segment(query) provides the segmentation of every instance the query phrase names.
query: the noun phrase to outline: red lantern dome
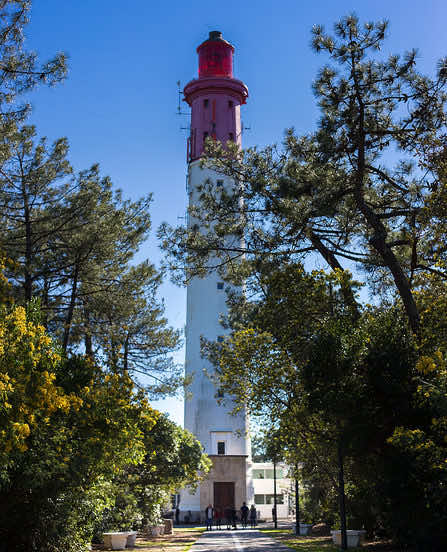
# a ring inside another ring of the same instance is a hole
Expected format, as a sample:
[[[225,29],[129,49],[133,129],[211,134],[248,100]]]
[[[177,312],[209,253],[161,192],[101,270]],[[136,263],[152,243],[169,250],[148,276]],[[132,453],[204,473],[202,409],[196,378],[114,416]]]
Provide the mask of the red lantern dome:
[[[222,77],[233,78],[233,57],[234,47],[228,42],[222,38],[222,33],[218,31],[213,31],[209,33],[209,39],[202,43],[197,49],[199,56],[199,78],[206,77]]]

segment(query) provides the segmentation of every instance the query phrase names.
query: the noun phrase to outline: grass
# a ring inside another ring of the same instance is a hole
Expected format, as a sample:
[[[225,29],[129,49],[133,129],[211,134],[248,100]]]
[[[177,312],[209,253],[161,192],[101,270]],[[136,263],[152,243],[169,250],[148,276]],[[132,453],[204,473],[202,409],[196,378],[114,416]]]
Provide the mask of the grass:
[[[204,531],[204,527],[194,527],[190,528],[174,528],[174,535],[166,535],[156,538],[145,539],[138,538],[134,550],[141,552],[187,552],[192,546]]]
[[[340,548],[332,543],[332,537],[312,537],[296,536],[291,530],[265,528],[260,530],[264,533],[276,539],[290,548],[299,552],[339,552]],[[398,552],[389,542],[375,542],[366,544],[361,547],[353,548],[349,548],[349,552]]]
[[[297,536],[289,530],[273,529],[265,528],[267,529],[260,529],[261,531],[278,540],[283,544],[294,550],[301,552],[339,552],[340,549],[332,543],[332,539],[329,537],[309,537]],[[362,550],[359,548],[349,550]]]

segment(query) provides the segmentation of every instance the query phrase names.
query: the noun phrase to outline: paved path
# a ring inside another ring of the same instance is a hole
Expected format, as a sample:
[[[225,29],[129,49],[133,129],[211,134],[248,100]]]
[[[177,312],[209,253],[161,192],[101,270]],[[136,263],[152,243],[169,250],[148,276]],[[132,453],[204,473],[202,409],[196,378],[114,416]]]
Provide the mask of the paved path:
[[[291,549],[281,544],[257,530],[243,529],[237,530],[215,530],[205,532],[191,548],[189,552],[291,552]]]

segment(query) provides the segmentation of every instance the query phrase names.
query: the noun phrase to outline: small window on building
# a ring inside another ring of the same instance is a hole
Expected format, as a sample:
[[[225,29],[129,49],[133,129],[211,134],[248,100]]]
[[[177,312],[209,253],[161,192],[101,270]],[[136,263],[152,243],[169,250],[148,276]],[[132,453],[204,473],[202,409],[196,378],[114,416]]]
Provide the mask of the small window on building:
[[[274,470],[272,469],[266,469],[265,472],[265,478],[268,479],[273,479],[274,477]]]
[[[269,495],[265,495],[265,504],[274,504],[274,495],[272,494],[267,494]],[[276,494],[277,504],[283,504],[284,502],[284,496],[281,494]]]
[[[224,337],[222,336],[218,336],[217,340],[220,344],[221,343],[224,341]]]
[[[216,181],[216,185],[219,186],[223,186],[224,182],[224,181],[220,179]]]
[[[217,443],[217,454],[220,455],[225,455],[225,442],[221,441],[220,441],[218,442]]]
[[[233,105],[233,101],[229,101],[228,104],[228,106],[230,109],[233,108],[234,104]]]
[[[217,289],[219,290],[223,290],[224,288],[224,283],[222,282],[217,282]]]
[[[204,99],[203,104],[205,108],[207,108],[209,104],[209,100],[208,99]]]
[[[253,474],[253,479],[264,479],[265,477],[264,473],[264,469],[253,469],[252,476]]]
[[[255,494],[254,499],[255,504],[256,504],[260,505],[265,504],[265,495],[261,494]]]
[[[229,139],[230,141],[234,141],[234,133],[230,132],[229,135]]]

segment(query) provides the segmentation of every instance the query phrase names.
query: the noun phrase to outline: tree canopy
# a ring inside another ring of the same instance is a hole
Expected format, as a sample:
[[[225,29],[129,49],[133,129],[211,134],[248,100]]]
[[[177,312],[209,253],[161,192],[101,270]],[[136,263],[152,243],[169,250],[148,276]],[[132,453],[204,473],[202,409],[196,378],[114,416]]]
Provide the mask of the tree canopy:
[[[337,22],[332,35],[317,25],[312,32],[312,44],[315,52],[326,54],[330,62],[319,71],[313,86],[321,111],[318,131],[298,137],[292,128],[287,131],[282,149],[272,145],[262,150],[254,148],[239,152],[235,144],[222,145],[209,139],[203,164],[233,178],[237,185],[229,192],[214,188],[211,182],[204,182],[200,189],[200,200],[189,211],[197,223],[191,228],[162,226],[158,232],[170,257],[168,263],[180,278],[184,278],[184,266],[188,267],[188,277],[225,265],[229,273],[244,278],[260,269],[263,260],[292,259],[297,262],[316,254],[332,269],[350,268],[353,264],[368,275],[372,293],[393,289],[400,297],[412,330],[418,334],[420,330],[420,314],[415,295],[419,282],[428,274],[445,275],[438,262],[443,249],[433,237],[440,213],[433,210],[435,203],[444,215],[442,204],[437,200],[445,184],[442,178],[442,145],[445,134],[446,60],[440,60],[434,78],[420,74],[416,67],[416,51],[384,58],[381,49],[388,27],[386,22],[361,24],[354,15]],[[244,236],[243,243],[232,241],[227,238],[231,236]]]

